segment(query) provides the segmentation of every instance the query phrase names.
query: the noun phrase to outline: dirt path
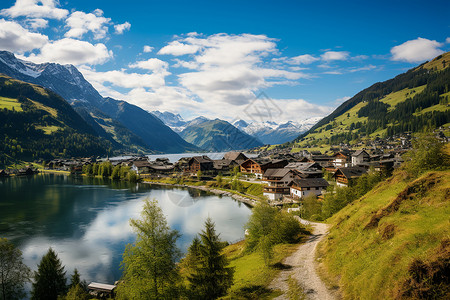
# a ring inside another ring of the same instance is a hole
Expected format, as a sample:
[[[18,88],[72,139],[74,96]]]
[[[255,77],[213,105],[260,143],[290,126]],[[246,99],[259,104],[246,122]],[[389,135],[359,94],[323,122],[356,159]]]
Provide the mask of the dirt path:
[[[273,280],[269,287],[270,288],[276,290],[282,290],[284,294],[274,299],[288,299],[287,293],[289,289],[287,281],[290,276],[295,279],[303,289],[306,295],[306,299],[321,299],[319,300],[336,299],[327,288],[316,273],[315,264],[315,252],[317,244],[324,238],[327,233],[327,224],[309,222],[304,220],[300,220],[301,223],[308,223],[314,226],[313,234],[308,239],[305,243],[300,245],[298,249],[290,256],[285,259],[283,263],[292,267],[287,270],[281,271],[279,275]]]

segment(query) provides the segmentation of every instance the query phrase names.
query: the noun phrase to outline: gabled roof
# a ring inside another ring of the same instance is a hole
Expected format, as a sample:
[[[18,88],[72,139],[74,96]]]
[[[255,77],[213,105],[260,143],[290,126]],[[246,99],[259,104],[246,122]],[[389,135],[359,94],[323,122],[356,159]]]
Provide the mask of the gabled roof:
[[[214,160],[213,162],[215,170],[216,169],[223,169],[225,167],[229,167],[233,162],[233,160],[225,159],[221,159],[223,160]]]
[[[371,156],[364,150],[358,150],[355,152],[350,156],[355,157],[356,157],[362,154],[364,154],[368,156]]]
[[[197,156],[191,157],[192,158],[188,161],[195,160],[200,163],[210,163],[214,161],[207,156],[205,155],[201,156]]]
[[[300,188],[307,187],[326,187],[330,184],[323,178],[306,178],[302,179],[294,179],[293,182],[293,186],[302,187]]]
[[[365,168],[361,167],[344,167],[342,168],[338,168],[334,175],[332,176],[336,176],[339,173],[343,174],[347,179],[355,178],[359,177],[368,172],[367,171]]]
[[[241,155],[243,156],[244,157],[238,160],[246,160],[247,158],[244,153],[240,152],[231,151],[224,154],[224,159],[229,160],[237,160],[240,155]]]
[[[150,167],[151,166],[150,162],[141,160],[137,160],[133,162],[133,166],[134,165],[138,168],[146,167]]]
[[[316,169],[322,168],[320,165],[315,162],[291,162],[284,168],[287,168],[299,170],[305,170],[313,168]]]
[[[292,171],[291,169],[281,168],[268,168],[264,173],[263,177],[268,178],[274,178],[272,177],[280,178],[284,177],[287,174]]]
[[[106,291],[111,292],[117,286],[113,285],[100,283],[92,282],[88,285],[88,289],[97,290]]]

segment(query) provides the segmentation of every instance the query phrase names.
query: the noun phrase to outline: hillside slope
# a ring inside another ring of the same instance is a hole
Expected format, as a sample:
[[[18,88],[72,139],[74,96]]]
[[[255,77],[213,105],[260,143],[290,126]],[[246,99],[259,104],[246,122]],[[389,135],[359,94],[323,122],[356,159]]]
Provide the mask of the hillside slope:
[[[61,96],[73,106],[85,120],[96,130],[97,134],[121,144],[128,149],[148,152],[152,150],[164,152],[178,152],[195,151],[200,149],[187,143],[152,114],[141,109],[137,106],[110,98],[103,98],[95,88],[88,82],[77,68],[72,65],[63,65],[52,63],[37,64],[17,59],[13,53],[6,51],[0,51],[0,72],[18,80],[40,85],[53,91]]]
[[[218,119],[213,120],[209,120],[187,126],[180,134],[180,136],[190,143],[209,151],[217,151],[242,150],[260,146],[262,146],[261,142],[255,138],[241,131],[226,121]]]
[[[291,146],[298,147],[328,145],[343,143],[355,143],[361,140],[392,135],[405,132],[419,132],[425,129],[431,129],[450,123],[450,109],[449,105],[450,93],[450,51],[427,63],[421,65],[384,82],[379,82],[360,92],[337,108],[334,112],[321,120],[308,131],[297,138]]]
[[[330,219],[331,228],[329,235],[320,247],[321,260],[335,284],[339,286],[345,299],[410,299],[421,298],[443,299],[450,296],[449,276],[450,272],[450,225],[449,221],[450,211],[450,171],[430,171],[412,182],[405,180],[404,173],[399,172],[393,177],[379,185],[363,197],[344,208]]]
[[[105,155],[109,153],[118,146],[98,136],[93,128],[83,120],[69,104],[61,97],[51,91],[35,85],[16,80],[4,75],[0,74],[0,138],[2,142],[0,146],[1,159],[0,163],[4,163],[8,160],[19,159],[31,160],[41,158],[80,156]]]

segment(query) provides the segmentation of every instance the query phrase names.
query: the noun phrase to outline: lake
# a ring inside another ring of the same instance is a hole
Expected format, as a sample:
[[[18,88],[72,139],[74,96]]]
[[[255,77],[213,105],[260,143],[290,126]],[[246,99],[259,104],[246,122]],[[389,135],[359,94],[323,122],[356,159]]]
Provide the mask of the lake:
[[[194,236],[203,229],[204,222],[208,216],[212,218],[222,239],[231,242],[244,238],[244,226],[251,212],[249,207],[228,197],[222,197],[198,190],[165,187],[143,183],[133,184],[94,178],[84,178],[52,174],[41,174],[31,177],[14,177],[0,180],[0,237],[6,237],[15,243],[23,252],[24,262],[34,270],[42,257],[51,246],[62,261],[69,277],[75,267],[79,270],[82,278],[88,282],[92,281],[112,283],[121,277],[120,264],[125,245],[134,241],[136,237],[129,225],[129,218],[139,218],[144,198],[157,199],[166,217],[170,227],[179,231],[183,235],[178,241],[179,247],[184,253]]]

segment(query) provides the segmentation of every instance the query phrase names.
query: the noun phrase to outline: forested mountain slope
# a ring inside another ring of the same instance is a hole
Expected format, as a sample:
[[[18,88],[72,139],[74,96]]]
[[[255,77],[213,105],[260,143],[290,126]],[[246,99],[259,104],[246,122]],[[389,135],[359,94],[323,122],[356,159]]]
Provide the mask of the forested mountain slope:
[[[118,149],[119,145],[110,142],[103,138],[98,137],[94,129],[82,119],[78,113],[61,97],[50,90],[31,84],[16,80],[4,75],[0,75],[0,141],[1,164],[14,159],[34,160],[40,158],[47,159],[60,156],[68,157],[77,156],[108,155],[114,149]]]
[[[218,151],[241,150],[262,146],[261,142],[255,138],[241,131],[228,122],[220,119],[216,119],[214,120],[208,120],[195,124],[187,126],[180,134],[186,141],[209,151]]]
[[[341,105],[332,113],[320,121],[304,134],[300,135],[291,145],[297,147],[308,146],[330,145],[342,143],[352,143],[364,139],[389,136],[405,132],[418,132],[435,128],[450,123],[450,109],[449,105],[450,93],[450,52],[437,57],[432,61],[419,66],[384,82],[377,83],[359,93]]]

